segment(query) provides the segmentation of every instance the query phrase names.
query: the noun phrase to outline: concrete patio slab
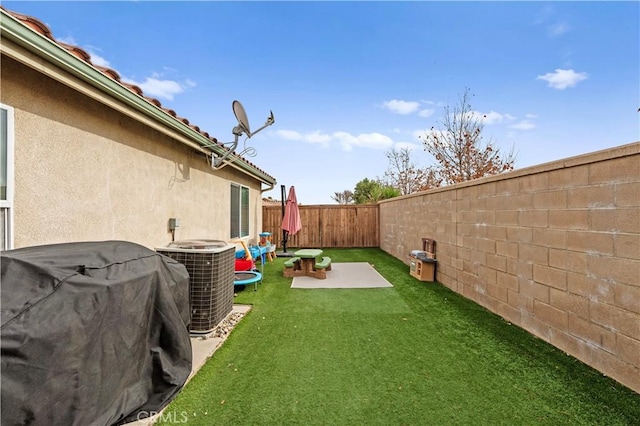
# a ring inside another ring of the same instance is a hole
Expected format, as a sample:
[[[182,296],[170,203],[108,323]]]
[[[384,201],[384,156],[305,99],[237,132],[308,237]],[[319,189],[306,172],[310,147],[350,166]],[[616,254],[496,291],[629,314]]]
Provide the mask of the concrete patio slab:
[[[312,277],[305,276],[295,277],[292,282],[291,288],[311,289],[363,288],[393,287],[369,262],[341,262],[331,264],[332,269],[326,272],[326,279],[319,279]]]

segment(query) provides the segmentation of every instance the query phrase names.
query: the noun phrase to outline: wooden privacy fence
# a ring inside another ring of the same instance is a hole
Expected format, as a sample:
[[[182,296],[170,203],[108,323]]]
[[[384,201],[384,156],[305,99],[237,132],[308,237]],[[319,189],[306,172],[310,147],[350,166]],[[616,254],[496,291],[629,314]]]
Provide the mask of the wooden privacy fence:
[[[368,247],[379,247],[379,205],[303,205],[299,206],[302,228],[297,234],[288,238],[287,248],[345,248]],[[262,206],[262,232],[272,232],[272,242],[277,245],[278,250],[282,250],[282,206]]]

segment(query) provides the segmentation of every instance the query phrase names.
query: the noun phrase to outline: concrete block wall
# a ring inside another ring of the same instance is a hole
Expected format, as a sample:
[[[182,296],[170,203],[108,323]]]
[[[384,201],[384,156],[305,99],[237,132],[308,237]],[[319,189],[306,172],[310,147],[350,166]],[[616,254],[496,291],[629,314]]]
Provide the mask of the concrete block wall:
[[[380,236],[382,249],[407,263],[410,251],[422,248],[421,238],[428,237],[437,240],[437,281],[470,299],[636,391],[640,394],[640,142],[447,187],[380,202]]]

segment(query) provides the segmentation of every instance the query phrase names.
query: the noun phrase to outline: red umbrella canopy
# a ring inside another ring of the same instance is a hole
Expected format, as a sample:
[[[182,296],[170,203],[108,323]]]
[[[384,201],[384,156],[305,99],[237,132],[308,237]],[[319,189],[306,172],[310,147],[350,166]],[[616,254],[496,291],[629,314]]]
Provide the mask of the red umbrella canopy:
[[[286,231],[291,235],[295,235],[302,227],[296,195],[294,186],[291,186],[289,192],[286,202],[284,215],[282,223],[282,229]]]

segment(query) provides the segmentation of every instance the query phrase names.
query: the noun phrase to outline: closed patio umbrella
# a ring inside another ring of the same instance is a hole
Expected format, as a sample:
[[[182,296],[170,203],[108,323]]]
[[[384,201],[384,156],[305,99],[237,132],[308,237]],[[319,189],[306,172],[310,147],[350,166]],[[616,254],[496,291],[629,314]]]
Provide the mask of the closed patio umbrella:
[[[294,186],[290,186],[289,193],[286,202],[282,223],[283,237],[283,246],[284,256],[287,256],[287,251],[286,244],[287,246],[288,235],[295,235],[302,227],[298,205]]]

